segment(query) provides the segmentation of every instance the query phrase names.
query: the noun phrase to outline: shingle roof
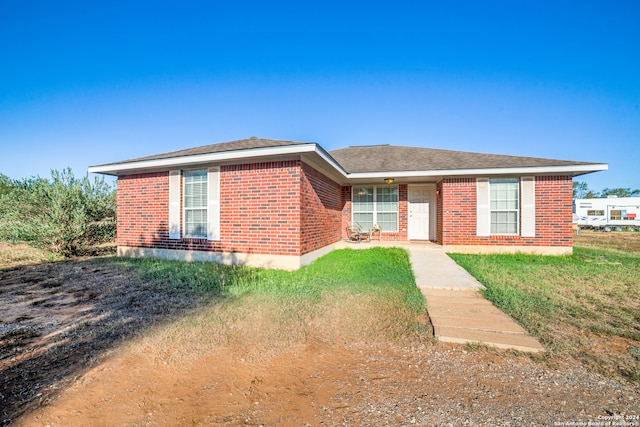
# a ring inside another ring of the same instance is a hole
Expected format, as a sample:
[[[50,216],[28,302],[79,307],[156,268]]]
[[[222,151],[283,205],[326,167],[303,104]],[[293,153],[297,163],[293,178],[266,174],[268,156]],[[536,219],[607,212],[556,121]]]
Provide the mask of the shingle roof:
[[[330,151],[329,154],[349,173],[383,172],[439,170],[505,168],[559,166],[589,165],[597,163],[516,156],[478,153],[428,148],[387,145],[377,145],[375,146],[356,146]]]
[[[327,152],[316,143],[251,137],[244,139],[203,146],[90,167],[90,172],[118,175],[125,172],[132,173],[170,165],[192,165],[204,160],[199,158],[200,155],[214,155],[227,152],[238,152],[238,158],[245,158],[248,153],[255,158],[274,154],[259,150],[271,148],[290,153],[309,153],[313,151],[328,161],[330,156],[334,161],[333,168],[340,167],[346,174],[370,173],[415,172],[423,177],[425,172],[448,171],[449,175],[457,171],[466,171],[488,169],[503,169],[547,167],[559,167],[580,174],[607,169],[606,165],[597,163],[493,154],[487,154],[428,148],[388,145],[354,146]],[[234,153],[228,159],[234,158]]]
[[[197,155],[249,149],[273,147],[281,146],[310,144],[311,143],[283,140],[277,140],[253,137],[227,142],[208,145],[149,156],[126,160],[118,162],[110,163],[114,165],[134,162],[182,157]]]

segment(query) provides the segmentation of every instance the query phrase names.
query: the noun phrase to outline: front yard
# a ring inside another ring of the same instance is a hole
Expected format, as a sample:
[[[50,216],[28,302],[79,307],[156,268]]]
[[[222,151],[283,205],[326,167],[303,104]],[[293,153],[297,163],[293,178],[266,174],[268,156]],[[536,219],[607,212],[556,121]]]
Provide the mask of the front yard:
[[[431,336],[422,296],[415,286],[406,251],[392,248],[335,251],[297,272],[270,271],[212,264],[120,259],[111,257],[48,262],[45,255],[9,247],[13,255],[0,258],[0,306],[4,309],[0,324],[0,403],[2,424],[31,425],[207,425],[348,424],[352,425],[549,424],[559,421],[587,421],[612,414],[633,413],[640,401],[638,378],[638,254],[586,248],[602,237],[582,235],[573,257],[454,257],[489,284],[488,295],[541,339],[550,351],[542,357],[469,346],[436,343]]]
[[[455,254],[451,257],[487,286],[485,296],[505,312],[513,317],[534,336],[538,337],[549,353],[547,358],[551,361],[570,357],[596,371],[609,376],[622,377],[640,384],[640,233],[583,232],[576,238],[573,255],[564,257],[519,255],[503,255],[481,256]]]

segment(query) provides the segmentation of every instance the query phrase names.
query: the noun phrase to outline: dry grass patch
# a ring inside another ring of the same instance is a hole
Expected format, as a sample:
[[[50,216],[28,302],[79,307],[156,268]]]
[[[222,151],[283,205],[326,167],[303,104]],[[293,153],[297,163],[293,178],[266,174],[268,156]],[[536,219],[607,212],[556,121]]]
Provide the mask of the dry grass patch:
[[[52,253],[23,244],[16,244],[14,245],[0,242],[0,268],[15,267],[20,265],[35,264],[54,261],[61,259],[61,258]]]
[[[338,264],[356,265],[364,259],[375,262],[375,257],[389,253],[383,251],[372,257],[364,251],[347,251],[320,261],[320,266],[314,266],[315,272],[302,271],[298,273],[268,272],[269,276],[273,275],[290,280],[290,288],[280,281],[276,289],[263,285],[270,280],[251,274],[257,288],[249,289],[249,284],[238,284],[238,288],[225,290],[230,296],[217,298],[196,312],[176,322],[162,327],[131,344],[135,352],[156,354],[159,359],[177,364],[223,348],[232,349],[238,359],[253,361],[274,357],[300,345],[350,345],[356,343],[392,343],[396,344],[423,342],[431,337],[426,321],[424,306],[408,284],[397,289],[398,283],[371,285],[366,281],[349,283]],[[331,285],[323,273],[322,263],[337,269],[331,273],[336,279]],[[296,281],[300,277],[304,277],[303,283]],[[399,276],[401,281],[403,276],[401,267]],[[413,280],[411,275],[404,277]],[[323,284],[320,289],[317,281]]]
[[[585,247],[607,249],[628,252],[640,253],[640,232],[607,232],[588,230],[581,230],[580,234],[574,236],[574,245],[581,247]]]

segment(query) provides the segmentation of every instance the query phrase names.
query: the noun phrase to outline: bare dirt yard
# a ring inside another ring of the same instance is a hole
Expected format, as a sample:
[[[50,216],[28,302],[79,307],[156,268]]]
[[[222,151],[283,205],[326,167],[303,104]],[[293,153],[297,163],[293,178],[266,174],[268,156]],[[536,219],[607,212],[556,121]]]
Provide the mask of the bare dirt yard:
[[[106,258],[30,264],[28,260],[6,261],[0,268],[0,414],[2,425],[30,426],[199,425],[514,425],[553,425],[617,420],[640,426],[640,386],[623,380],[603,377],[572,361],[471,346],[449,345],[426,339],[393,340],[343,333],[355,320],[339,310],[331,310],[315,327],[314,335],[289,337],[289,331],[279,329],[267,310],[257,313],[241,308],[224,318],[234,321],[220,325],[228,338],[220,341],[212,330],[220,304],[215,298],[176,289],[166,289],[140,279],[136,273]],[[1,250],[16,251],[5,245]]]

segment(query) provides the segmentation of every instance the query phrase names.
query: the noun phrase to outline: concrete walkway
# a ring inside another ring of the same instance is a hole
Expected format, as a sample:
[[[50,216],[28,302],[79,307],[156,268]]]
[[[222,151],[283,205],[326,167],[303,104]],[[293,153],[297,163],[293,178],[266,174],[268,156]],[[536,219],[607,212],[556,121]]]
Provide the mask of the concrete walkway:
[[[491,346],[528,352],[537,352],[544,351],[543,347],[510,317],[501,311],[483,297],[479,291],[484,286],[446,255],[442,247],[434,244],[410,244],[401,246],[408,249],[417,285],[426,298],[427,308],[434,330],[434,334],[440,341],[456,343],[481,343]]]
[[[357,249],[364,249],[376,246],[393,246],[406,248],[409,254],[417,285],[425,297],[428,313],[434,330],[434,334],[440,341],[455,343],[479,343],[505,349],[513,349],[525,352],[541,352],[545,349],[509,316],[504,313],[483,297],[480,291],[484,286],[451,259],[447,255],[442,247],[433,243],[381,242],[347,243],[343,242],[337,248],[346,247]]]

